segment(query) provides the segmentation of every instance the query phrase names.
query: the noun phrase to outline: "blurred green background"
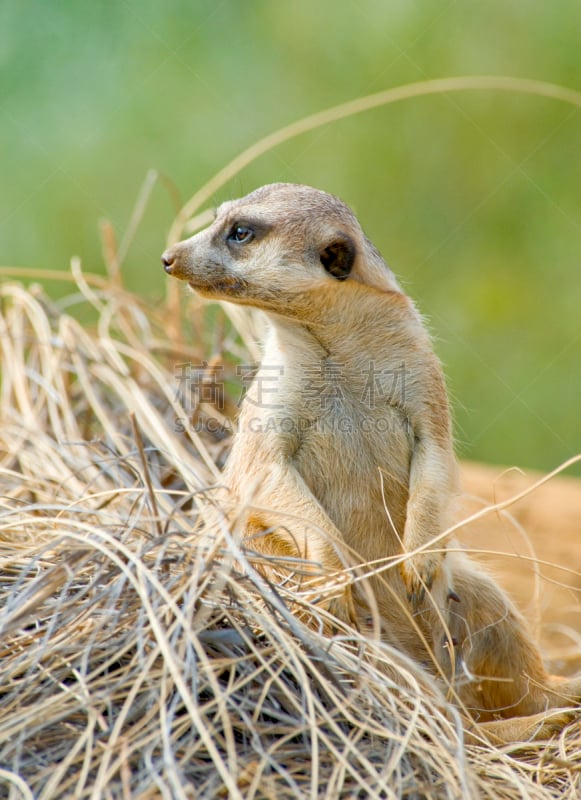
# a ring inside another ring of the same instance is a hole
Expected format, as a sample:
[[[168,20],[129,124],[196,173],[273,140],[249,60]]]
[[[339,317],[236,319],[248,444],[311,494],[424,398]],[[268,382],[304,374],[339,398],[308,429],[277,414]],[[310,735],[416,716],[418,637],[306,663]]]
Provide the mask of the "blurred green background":
[[[307,114],[387,87],[441,76],[483,74],[533,77],[581,90],[581,4],[579,0],[531,1],[361,0],[335,1],[205,0],[159,2],[127,0],[97,2],[0,0],[0,264],[67,270],[71,254],[81,255],[85,271],[103,271],[98,221],[107,216],[122,235],[148,169],[157,169],[167,181],[156,188],[124,267],[126,282],[153,300],[164,294],[165,279],[158,259],[177,206],[232,157],[260,137]],[[354,207],[365,228],[428,319],[449,380],[460,456],[497,463],[549,469],[581,450],[581,314],[581,111],[554,100],[486,91],[411,100],[354,117],[305,135],[262,157],[221,191],[215,202],[245,193],[262,183],[281,180],[309,183],[338,194]]]

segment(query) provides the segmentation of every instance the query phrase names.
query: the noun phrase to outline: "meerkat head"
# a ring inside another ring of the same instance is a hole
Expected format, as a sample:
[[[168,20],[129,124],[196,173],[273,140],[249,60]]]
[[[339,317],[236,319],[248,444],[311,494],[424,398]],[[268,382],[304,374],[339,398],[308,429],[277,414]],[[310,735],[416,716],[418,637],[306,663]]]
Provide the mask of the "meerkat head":
[[[328,293],[349,291],[349,284],[363,284],[380,291],[400,291],[396,280],[379,253],[364,234],[353,212],[339,198],[307,186],[280,183],[264,186],[243,198],[225,203],[218,208],[214,222],[202,232],[169,248],[161,258],[167,273],[185,281],[202,296],[254,306],[269,311],[292,315],[305,298],[320,290]]]

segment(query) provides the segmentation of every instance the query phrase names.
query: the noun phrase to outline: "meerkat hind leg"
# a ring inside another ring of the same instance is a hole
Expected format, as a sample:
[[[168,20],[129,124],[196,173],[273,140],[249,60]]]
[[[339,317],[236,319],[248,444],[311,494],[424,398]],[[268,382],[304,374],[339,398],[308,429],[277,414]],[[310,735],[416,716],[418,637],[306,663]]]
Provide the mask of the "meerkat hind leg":
[[[529,738],[534,734],[536,738],[542,738],[568,723],[576,712],[567,710],[551,714],[550,710],[578,704],[581,699],[581,677],[569,679],[548,675],[539,652],[523,618],[497,584],[478,567],[467,559],[462,559],[453,569],[453,583],[459,600],[451,611],[454,617],[453,628],[459,632],[461,653],[470,679],[456,688],[462,702],[491,738],[503,741],[512,741]]]

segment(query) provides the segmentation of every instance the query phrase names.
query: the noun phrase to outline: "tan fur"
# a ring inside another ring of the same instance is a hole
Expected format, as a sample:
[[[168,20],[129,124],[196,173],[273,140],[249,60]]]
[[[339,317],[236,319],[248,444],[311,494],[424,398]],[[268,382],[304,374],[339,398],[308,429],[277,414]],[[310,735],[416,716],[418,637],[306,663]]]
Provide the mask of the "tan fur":
[[[211,227],[169,249],[162,257],[168,273],[189,283],[202,296],[251,306],[267,312],[271,325],[261,366],[245,401],[225,476],[230,491],[251,510],[244,524],[247,547],[266,556],[275,555],[290,559],[287,572],[264,563],[262,570],[277,583],[291,575],[336,616],[365,629],[374,608],[380,616],[382,637],[416,660],[446,674],[461,704],[499,740],[515,740],[532,732],[544,736],[555,728],[530,716],[581,698],[581,680],[561,683],[549,675],[519,613],[496,584],[465,556],[446,551],[446,541],[430,542],[446,530],[458,488],[447,395],[441,369],[418,312],[363,231],[351,210],[335,197],[309,187],[275,183],[221,206]],[[378,573],[354,584],[351,578],[379,569]]]

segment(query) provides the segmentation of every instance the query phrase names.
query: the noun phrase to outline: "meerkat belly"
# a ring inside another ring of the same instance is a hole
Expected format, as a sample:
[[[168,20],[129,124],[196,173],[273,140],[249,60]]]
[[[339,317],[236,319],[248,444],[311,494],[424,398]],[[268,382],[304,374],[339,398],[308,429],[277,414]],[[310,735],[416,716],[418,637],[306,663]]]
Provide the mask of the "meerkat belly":
[[[396,408],[387,407],[378,418],[358,418],[357,414],[331,415],[319,419],[302,433],[300,446],[294,455],[293,461],[298,472],[345,538],[347,544],[365,559],[377,558],[378,551],[387,556],[400,552],[399,540],[403,534],[408,493],[410,462],[413,440],[402,412]]]

